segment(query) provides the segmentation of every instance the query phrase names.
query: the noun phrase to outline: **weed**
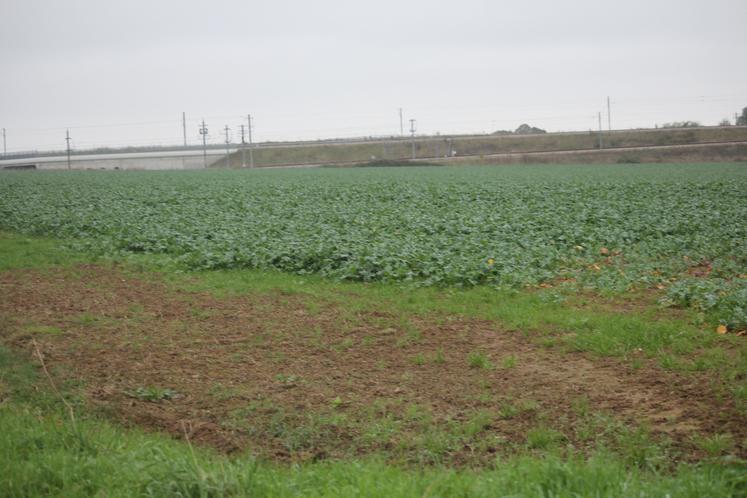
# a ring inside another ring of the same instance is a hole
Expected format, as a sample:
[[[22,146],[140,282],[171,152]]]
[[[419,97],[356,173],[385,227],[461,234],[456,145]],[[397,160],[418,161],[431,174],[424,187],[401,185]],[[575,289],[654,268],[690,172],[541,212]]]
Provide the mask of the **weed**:
[[[492,404],[493,398],[493,396],[488,392],[483,392],[478,395],[476,399],[481,403],[485,405],[490,404]]]
[[[391,441],[391,439],[399,432],[399,422],[395,420],[393,416],[388,414],[383,417],[372,418],[369,422],[365,424],[365,430],[362,436],[362,440],[367,444],[373,444],[384,445]]]
[[[695,441],[696,446],[707,453],[711,457],[716,457],[727,453],[733,449],[735,443],[732,434],[715,434],[711,436],[701,436],[696,438]]]
[[[201,307],[193,306],[190,309],[189,314],[193,317],[199,320],[207,320],[211,318],[213,314],[210,310]]]
[[[89,326],[94,324],[98,321],[98,317],[90,312],[85,312],[78,315],[72,319],[73,323],[83,326]]]
[[[659,363],[662,368],[668,370],[685,370],[685,364],[677,357],[671,354],[665,354],[660,357]]]
[[[464,436],[471,439],[472,438],[479,433],[490,427],[494,419],[494,414],[488,411],[481,410],[471,417],[463,427],[462,432]]]
[[[516,356],[514,355],[509,355],[501,359],[501,368],[506,369],[510,369],[516,367],[518,361]]]
[[[321,347],[323,342],[322,340],[324,335],[323,329],[320,325],[316,324],[313,329],[312,335],[313,339],[313,343],[318,347]]]
[[[499,411],[499,416],[505,419],[509,419],[513,418],[521,412],[521,409],[516,405],[509,402],[505,402],[500,405]]]
[[[145,307],[140,303],[131,303],[127,308],[128,312],[132,314],[137,315],[144,313],[145,309]]]
[[[245,360],[245,354],[241,352],[234,352],[229,355],[229,358],[231,362],[236,363],[243,363]]]
[[[639,427],[631,428],[618,425],[612,435],[612,442],[616,450],[630,465],[655,470],[666,468],[671,462],[667,447],[668,443],[665,441],[657,442],[653,440],[649,431],[644,427]]]
[[[421,463],[430,464],[437,464],[442,463],[446,454],[453,450],[456,442],[452,435],[444,430],[432,430],[424,431],[418,439],[416,444],[420,448],[419,455],[419,459]]]
[[[424,354],[420,353],[419,353],[412,358],[412,362],[416,365],[420,366],[424,365],[426,361],[425,358]]]
[[[307,300],[304,302],[307,312],[311,315],[317,315],[321,313],[322,309],[321,303],[317,301],[313,300]]]
[[[280,383],[286,387],[290,387],[294,386],[301,380],[300,376],[293,374],[278,374],[275,376],[275,380]]]
[[[410,321],[403,316],[400,320],[399,325],[401,329],[405,332],[404,336],[400,337],[397,342],[398,346],[403,346],[411,344],[416,344],[422,341],[422,336],[422,331],[421,331],[413,325],[412,325]]]
[[[63,330],[60,328],[55,326],[37,325],[29,325],[23,328],[25,331],[32,334],[41,334],[58,335],[63,333]]]
[[[346,351],[352,348],[354,344],[354,340],[350,337],[347,337],[335,345],[336,350],[341,352]]]
[[[565,440],[565,436],[560,432],[551,428],[543,426],[539,426],[531,429],[527,432],[526,441],[527,446],[532,449],[547,449],[560,443]]]
[[[415,423],[424,427],[429,426],[431,422],[432,418],[430,410],[426,407],[414,403],[407,406],[404,414],[405,420]]]
[[[582,395],[572,401],[572,408],[576,415],[582,418],[587,417],[590,412],[590,401],[587,395]]]
[[[535,411],[539,410],[540,406],[539,402],[535,400],[527,398],[522,400],[518,401],[517,405],[521,410],[523,412]]]
[[[241,395],[240,389],[223,385],[219,383],[215,383],[208,392],[213,397],[217,400],[222,401],[238,397]]]
[[[438,364],[444,364],[445,362],[445,357],[443,349],[439,348],[437,352],[435,354],[433,359],[433,363]]]
[[[731,387],[730,390],[736,402],[737,407],[742,411],[747,411],[747,383],[741,382]]]
[[[283,363],[286,361],[286,355],[281,351],[272,351],[269,356],[270,356],[270,360],[274,363],[278,364]]]
[[[553,348],[557,346],[562,343],[561,339],[560,339],[553,337],[544,337],[546,338],[542,338],[539,342],[540,345],[546,348]]]
[[[468,363],[470,368],[483,369],[492,369],[493,367],[491,363],[487,354],[481,351],[476,351],[468,354]]]
[[[141,401],[156,402],[173,399],[178,396],[177,392],[169,388],[147,387],[139,387],[132,391],[127,392],[128,395]]]

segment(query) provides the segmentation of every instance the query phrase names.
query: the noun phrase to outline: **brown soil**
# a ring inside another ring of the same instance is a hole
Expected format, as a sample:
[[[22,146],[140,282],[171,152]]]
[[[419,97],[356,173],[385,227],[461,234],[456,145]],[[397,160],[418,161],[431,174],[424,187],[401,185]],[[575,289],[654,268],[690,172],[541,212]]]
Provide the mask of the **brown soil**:
[[[549,426],[564,433],[566,442],[583,451],[602,438],[600,427],[585,435],[593,413],[603,412],[622,424],[647,426],[656,439],[670,441],[684,459],[700,458],[693,436],[730,432],[739,445],[747,438],[747,421],[726,397],[716,397],[708,378],[662,371],[641,357],[642,368],[633,369],[621,361],[539,347],[529,334],[505,332],[495,323],[453,316],[403,317],[381,311],[354,312],[336,305],[278,293],[217,299],[209,294],[174,290],[154,279],[137,278],[111,267],[83,266],[74,270],[16,271],[0,274],[0,340],[32,357],[31,338],[35,338],[54,377],[81,381],[89,401],[123,422],[157,429],[229,452],[245,449],[278,460],[335,457],[379,453],[406,460],[428,459],[429,437],[451,434],[441,458],[457,463],[481,463],[497,452],[512,451],[525,444],[529,429]],[[135,391],[148,387],[169,388],[179,393],[174,399],[155,402],[142,399]],[[494,368],[470,367],[470,354],[486,354]],[[480,413],[484,419],[476,432],[456,437]]]

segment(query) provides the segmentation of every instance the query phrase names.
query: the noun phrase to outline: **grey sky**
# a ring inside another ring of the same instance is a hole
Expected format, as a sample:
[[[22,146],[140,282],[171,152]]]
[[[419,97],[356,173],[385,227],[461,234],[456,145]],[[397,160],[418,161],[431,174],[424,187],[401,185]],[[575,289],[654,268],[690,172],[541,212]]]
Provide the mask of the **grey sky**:
[[[213,143],[223,140],[218,131],[227,124],[235,133],[245,113],[254,115],[256,140],[399,134],[398,107],[404,107],[405,118],[417,118],[419,133],[483,132],[515,128],[524,121],[553,131],[596,128],[596,111],[603,111],[606,128],[606,95],[611,95],[613,128],[646,127],[667,121],[694,120],[713,125],[747,105],[747,0],[676,1],[671,0],[588,1],[380,1],[330,0],[300,1],[210,1],[0,0],[0,126],[8,129],[8,150],[63,148],[64,129],[69,126],[77,147],[181,142],[181,111],[187,112],[189,142],[198,142],[197,121],[205,116]]]

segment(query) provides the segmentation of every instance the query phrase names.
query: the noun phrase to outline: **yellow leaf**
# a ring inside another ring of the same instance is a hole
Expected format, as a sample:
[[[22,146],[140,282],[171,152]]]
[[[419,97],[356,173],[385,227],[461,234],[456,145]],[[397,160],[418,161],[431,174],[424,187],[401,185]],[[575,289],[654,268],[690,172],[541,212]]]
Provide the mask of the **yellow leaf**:
[[[723,335],[727,333],[727,328],[725,325],[721,324],[716,328],[716,332],[721,335]]]
[[[600,254],[604,255],[608,255],[609,253],[609,249],[605,247],[602,247],[600,250]]]

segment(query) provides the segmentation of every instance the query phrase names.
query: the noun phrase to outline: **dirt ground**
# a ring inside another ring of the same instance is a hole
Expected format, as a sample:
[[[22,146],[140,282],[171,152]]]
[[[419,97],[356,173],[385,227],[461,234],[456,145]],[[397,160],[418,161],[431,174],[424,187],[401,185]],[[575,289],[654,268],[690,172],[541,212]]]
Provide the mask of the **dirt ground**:
[[[615,426],[645,427],[656,441],[669,441],[681,459],[702,457],[693,441],[698,436],[729,432],[738,443],[747,440],[747,421],[726,397],[715,395],[708,375],[665,372],[643,357],[633,369],[631,363],[540,346],[531,334],[504,331],[495,323],[453,316],[404,317],[385,311],[354,312],[342,306],[279,293],[219,299],[204,293],[176,290],[153,278],[136,277],[111,267],[88,265],[71,270],[15,271],[0,274],[0,340],[38,363],[33,356],[32,338],[36,341],[56,382],[72,381],[81,386],[89,403],[122,423],[157,429],[228,453],[247,449],[267,458],[283,461],[343,457],[377,453],[404,460],[416,460],[425,453],[435,460],[470,464],[525,447],[530,431],[550,427],[564,445],[587,451]]]

